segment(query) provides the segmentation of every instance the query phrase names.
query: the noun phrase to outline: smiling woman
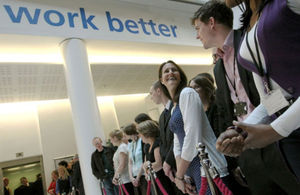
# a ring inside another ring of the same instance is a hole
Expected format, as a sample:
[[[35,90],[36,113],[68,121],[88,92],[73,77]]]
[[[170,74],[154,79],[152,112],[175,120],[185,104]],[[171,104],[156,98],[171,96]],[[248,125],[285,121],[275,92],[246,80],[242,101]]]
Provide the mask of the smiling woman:
[[[185,193],[190,191],[184,186],[184,176],[186,175],[192,178],[194,185],[199,193],[201,181],[200,161],[197,155],[196,145],[201,142],[207,147],[208,155],[211,160],[213,165],[218,171],[221,177],[224,177],[228,175],[226,160],[223,155],[217,152],[215,146],[216,138],[211,128],[203,108],[203,106],[199,96],[196,91],[190,88],[186,88],[187,84],[187,79],[185,74],[181,68],[173,61],[168,61],[160,65],[159,72],[159,78],[163,85],[167,90],[171,97],[174,105],[171,118],[169,123],[170,129],[174,134],[174,155],[176,158],[177,171],[175,179],[176,186]]]

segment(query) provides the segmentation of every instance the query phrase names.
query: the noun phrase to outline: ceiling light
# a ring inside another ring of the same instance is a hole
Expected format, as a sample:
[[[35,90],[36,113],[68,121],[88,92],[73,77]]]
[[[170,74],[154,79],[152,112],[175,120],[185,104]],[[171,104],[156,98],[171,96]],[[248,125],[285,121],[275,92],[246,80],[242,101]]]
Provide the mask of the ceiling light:
[[[6,169],[6,171],[15,171],[20,169],[20,167],[16,167],[12,168]]]
[[[36,163],[34,164],[25,165],[22,167],[27,168],[33,167],[39,165]]]

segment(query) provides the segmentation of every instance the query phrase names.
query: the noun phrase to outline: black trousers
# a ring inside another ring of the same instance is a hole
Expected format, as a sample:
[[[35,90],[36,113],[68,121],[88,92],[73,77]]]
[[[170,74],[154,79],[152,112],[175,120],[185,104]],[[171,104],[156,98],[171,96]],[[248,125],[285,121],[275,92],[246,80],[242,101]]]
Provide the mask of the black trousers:
[[[300,182],[300,129],[299,129],[297,130],[296,130],[286,138],[283,139],[278,142],[278,145],[286,162],[288,166],[292,172],[297,178],[298,182]]]
[[[134,195],[134,187],[132,183],[131,182],[129,183],[124,184],[124,185],[126,189],[129,194],[130,195]]]
[[[147,179],[146,181],[145,176],[141,176],[140,179],[139,185],[140,184],[138,187],[134,187],[134,195],[146,195],[147,193]]]
[[[282,156],[277,143],[275,144],[271,144],[263,149],[247,150],[240,156],[239,161],[240,166],[245,176],[250,189],[253,195],[280,195],[282,194],[295,195],[299,194],[300,190],[300,185],[295,176],[290,170],[284,160],[283,156]],[[299,148],[298,149],[298,155],[299,153]]]
[[[248,188],[246,187],[241,186],[235,179],[233,175],[232,174],[228,174],[230,175],[221,178],[224,184],[231,190],[234,195],[250,195],[250,192]]]

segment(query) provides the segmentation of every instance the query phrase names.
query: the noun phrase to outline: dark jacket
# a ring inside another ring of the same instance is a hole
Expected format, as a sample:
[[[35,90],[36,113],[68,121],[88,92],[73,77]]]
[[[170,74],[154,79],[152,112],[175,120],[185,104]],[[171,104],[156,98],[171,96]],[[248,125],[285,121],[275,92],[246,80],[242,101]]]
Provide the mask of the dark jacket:
[[[30,185],[32,193],[32,195],[43,195],[44,193],[42,179],[40,176],[35,182]]]
[[[216,102],[218,111],[219,119],[219,128],[220,133],[226,130],[228,126],[232,126],[232,121],[237,119],[234,115],[234,104],[231,99],[229,87],[226,80],[224,64],[222,59],[219,59],[216,64],[214,68],[214,74],[216,82],[217,87],[216,94]],[[259,105],[260,101],[260,98],[253,79],[252,73],[248,71],[244,68],[237,62],[238,71],[240,76],[241,81],[247,94],[250,101],[255,107]],[[235,56],[238,49],[241,36],[241,32],[236,30],[234,32],[234,40]]]
[[[234,104],[231,99],[229,86],[228,86],[225,74],[225,69],[224,64],[222,59],[219,59],[216,64],[214,68],[214,74],[216,82],[217,87],[216,94],[216,100],[215,102],[217,106],[218,114],[218,127],[219,133],[223,132],[230,126],[232,126],[232,121],[237,120],[234,114]],[[259,105],[260,99],[258,92],[255,85],[252,73],[243,68],[237,61],[237,66],[241,81],[247,94],[250,101],[255,107]],[[238,50],[239,44],[241,37],[241,31],[234,30],[234,39],[235,57]],[[236,158],[226,157],[228,164],[228,169],[231,170],[235,169],[237,167],[237,163]],[[249,155],[248,152],[244,152],[243,156],[246,156],[239,159],[249,159]],[[243,162],[238,163],[242,168],[250,163]],[[253,154],[254,155],[257,153]]]
[[[73,164],[72,168],[73,172],[72,170],[71,182],[73,187],[74,186],[77,192],[78,190],[80,195],[85,195],[85,194],[82,178],[81,172],[80,165],[79,161],[77,161]]]
[[[219,120],[217,105],[213,102],[214,103],[211,103],[207,111],[206,112],[207,117],[216,137],[219,137],[220,133],[219,128],[218,130]]]
[[[4,195],[12,195],[10,192],[10,191],[9,187],[8,189],[4,187]]]
[[[172,107],[171,106],[169,110],[166,114],[166,109],[162,112],[159,119],[160,135],[160,153],[162,160],[162,162],[166,161],[172,168],[172,169],[176,169],[176,163],[175,158],[173,152],[173,136],[174,138],[173,132],[170,131],[169,126],[169,122],[171,115],[171,111]]]
[[[32,195],[30,187],[28,186],[20,185],[22,186],[20,186],[16,189],[14,191],[14,195]]]
[[[93,174],[97,179],[101,179],[102,180],[110,176],[114,176],[112,175],[108,175],[105,171],[103,159],[101,157],[101,152],[100,152],[96,149],[94,153],[92,154],[91,161],[91,165]],[[111,165],[113,165],[113,156],[115,151],[112,148],[103,146],[103,153],[106,157]]]
[[[69,175],[68,178],[64,179],[59,178],[57,181],[57,185],[58,191],[60,194],[64,193],[69,194],[67,193],[71,192],[71,179]]]

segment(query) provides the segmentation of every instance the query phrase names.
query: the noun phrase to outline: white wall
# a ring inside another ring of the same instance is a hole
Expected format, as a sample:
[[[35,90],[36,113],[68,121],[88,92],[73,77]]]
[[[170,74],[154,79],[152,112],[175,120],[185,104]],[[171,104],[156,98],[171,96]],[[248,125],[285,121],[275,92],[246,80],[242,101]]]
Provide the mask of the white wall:
[[[41,155],[42,151],[40,141],[39,128],[37,115],[37,111],[35,105],[31,104],[19,103],[13,104],[0,104],[0,130],[1,134],[0,139],[0,162],[3,162],[16,159],[16,153],[21,152],[25,153],[23,157],[29,157],[34,156]]]
[[[0,162],[16,160],[15,153],[20,152],[24,152],[24,157],[43,155],[44,168],[47,187],[51,181],[50,173],[55,169],[54,158],[72,155],[77,152],[70,105],[68,100],[51,101],[30,103],[6,104],[0,104],[0,131],[2,136],[0,136]],[[111,130],[116,129],[133,121],[136,115],[143,112],[149,114],[153,119],[158,120],[161,109],[155,105],[144,95],[127,95],[129,96],[97,97],[103,127],[106,138]]]
[[[134,119],[138,114],[143,113],[148,113],[145,103],[145,95],[133,96],[128,95],[130,96],[115,96],[114,99],[114,103],[116,110],[117,117],[119,122],[119,125],[122,126],[126,125],[132,122],[134,122]]]
[[[46,103],[38,105],[38,113],[40,128],[41,139],[43,151],[42,150],[46,181],[47,187],[51,181],[50,174],[55,169],[54,160],[52,159],[56,158],[75,154],[77,150],[73,129],[73,123],[72,121],[70,105],[68,100],[62,100],[58,101],[50,101]]]
[[[113,97],[99,97],[98,99],[98,103],[101,119],[102,128],[103,128],[105,137],[106,139],[109,137],[108,133],[114,129],[120,129],[118,120],[114,103]]]

